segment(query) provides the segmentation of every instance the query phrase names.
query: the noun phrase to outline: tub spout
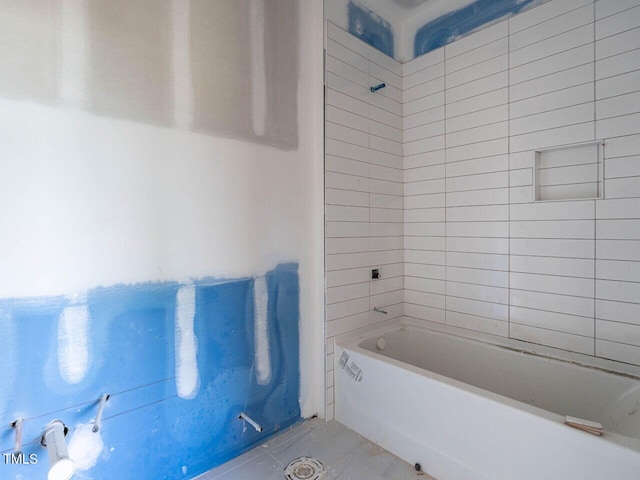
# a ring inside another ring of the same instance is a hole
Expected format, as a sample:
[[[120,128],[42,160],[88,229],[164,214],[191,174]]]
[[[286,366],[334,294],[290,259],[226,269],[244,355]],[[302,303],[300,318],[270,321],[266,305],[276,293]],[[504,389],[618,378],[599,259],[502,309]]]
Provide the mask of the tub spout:
[[[385,315],[389,313],[388,312],[379,307],[374,307],[373,310],[380,313],[385,314]]]

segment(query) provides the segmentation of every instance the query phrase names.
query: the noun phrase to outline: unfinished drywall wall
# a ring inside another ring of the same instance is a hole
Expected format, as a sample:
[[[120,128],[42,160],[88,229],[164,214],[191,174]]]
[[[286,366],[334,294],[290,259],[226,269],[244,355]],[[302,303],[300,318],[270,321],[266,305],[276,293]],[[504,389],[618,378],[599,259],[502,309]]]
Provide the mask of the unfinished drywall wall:
[[[45,400],[50,394],[61,408],[85,404],[87,408],[64,417],[72,431],[91,422],[99,393],[126,389],[121,379],[140,388],[131,400],[109,404],[117,420],[105,421],[101,453],[85,452],[81,461],[96,475],[138,478],[145,475],[122,466],[153,452],[158,477],[189,478],[251,445],[258,437],[243,432],[242,424],[215,417],[220,429],[214,439],[207,430],[196,444],[190,444],[193,424],[174,420],[201,418],[214,400],[223,406],[212,412],[221,415],[244,390],[276,425],[285,426],[277,411],[282,399],[293,400],[286,416],[290,420],[318,413],[322,404],[322,289],[322,9],[317,6],[282,0],[279,8],[292,11],[276,22],[275,13],[267,15],[264,46],[289,43],[264,57],[266,127],[256,135],[253,112],[248,112],[242,132],[197,128],[194,63],[209,61],[207,51],[196,52],[189,33],[196,14],[213,16],[208,25],[215,25],[224,10],[200,13],[198,1],[135,3],[130,16],[124,3],[53,2],[51,8],[38,8],[37,2],[0,3],[0,32],[11,32],[15,51],[0,55],[0,68],[8,72],[0,87],[0,228],[4,233],[0,239],[0,319],[7,339],[1,358],[13,367],[6,395],[0,402],[0,414],[5,427],[18,416],[28,419],[32,439],[51,418]],[[218,355],[244,359],[237,369],[229,362],[224,373],[211,368]],[[227,2],[230,24],[250,9],[249,3]],[[29,466],[1,473],[0,478],[35,477]],[[218,456],[232,425],[239,442]],[[2,429],[2,452],[12,451],[12,429]],[[271,76],[290,75],[277,89],[270,89]],[[279,327],[278,312],[291,312],[286,327]],[[259,366],[259,380],[248,382],[254,363]],[[250,65],[244,63],[237,76],[252,76]],[[94,303],[104,293],[115,292],[108,302]],[[294,34],[303,23],[308,34],[298,38]],[[238,342],[224,343],[230,328]],[[190,450],[183,464],[175,452]],[[287,117],[281,122],[271,114],[274,109]],[[26,363],[21,360],[30,353],[38,358]],[[95,78],[98,65],[106,78]],[[222,63],[208,73],[225,71]],[[273,282],[281,273],[286,283]],[[222,120],[231,112],[217,111]],[[145,16],[140,5],[152,10]],[[235,381],[246,373],[243,384]]]

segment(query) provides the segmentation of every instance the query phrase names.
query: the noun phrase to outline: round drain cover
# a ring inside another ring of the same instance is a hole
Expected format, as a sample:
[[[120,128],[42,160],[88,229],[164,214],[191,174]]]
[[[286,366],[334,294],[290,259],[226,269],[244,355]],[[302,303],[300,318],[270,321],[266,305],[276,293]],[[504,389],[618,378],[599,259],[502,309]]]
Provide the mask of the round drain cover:
[[[301,457],[291,462],[290,462],[284,470],[285,479],[290,480],[321,480],[325,478],[327,474],[327,470],[325,468],[317,459],[308,457]]]

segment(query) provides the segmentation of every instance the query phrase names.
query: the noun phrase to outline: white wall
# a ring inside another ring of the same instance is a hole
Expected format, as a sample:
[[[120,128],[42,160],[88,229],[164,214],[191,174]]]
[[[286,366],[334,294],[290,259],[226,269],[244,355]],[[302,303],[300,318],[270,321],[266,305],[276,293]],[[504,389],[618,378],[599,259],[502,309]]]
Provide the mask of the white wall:
[[[327,58],[326,155],[326,289],[327,315],[327,418],[333,418],[333,337],[338,335],[402,315],[403,262],[402,133],[402,69],[399,63],[362,42],[332,23],[328,23]],[[385,82],[386,87],[373,94],[368,87]],[[370,272],[374,268],[380,269],[381,279],[372,280]],[[388,311],[387,315],[371,311],[376,306]]]
[[[40,296],[81,292],[95,286],[163,280],[181,280],[206,276],[233,278],[262,274],[280,262],[292,261],[300,264],[302,408],[303,415],[310,415],[322,409],[322,389],[316,378],[322,378],[322,166],[322,57],[323,39],[322,6],[300,1],[299,24],[304,33],[299,36],[298,119],[298,148],[288,151],[255,143],[96,115],[80,108],[68,95],[59,100],[42,102],[31,94],[0,98],[0,263],[0,297]],[[30,17],[4,6],[0,20],[26,32],[46,26],[47,31],[71,28],[71,37],[81,25],[63,25],[45,12]],[[59,69],[43,66],[40,72],[30,72],[20,53],[4,51],[3,64],[15,67],[8,86],[19,88],[24,78],[42,78],[55,85],[60,83]],[[25,41],[27,52],[38,58],[43,45]],[[77,79],[80,85],[92,86],[81,71]],[[51,64],[64,60],[45,57]]]
[[[638,73],[640,66],[640,3],[636,0],[621,2],[578,0],[554,0],[404,64],[405,314],[482,338],[500,337],[541,345],[541,351],[572,352],[574,358],[602,360],[602,365],[623,371],[640,364],[640,340],[638,323],[640,280],[637,276],[640,179],[637,163],[640,147]],[[533,162],[535,150],[601,139],[605,140],[604,199],[533,203]]]

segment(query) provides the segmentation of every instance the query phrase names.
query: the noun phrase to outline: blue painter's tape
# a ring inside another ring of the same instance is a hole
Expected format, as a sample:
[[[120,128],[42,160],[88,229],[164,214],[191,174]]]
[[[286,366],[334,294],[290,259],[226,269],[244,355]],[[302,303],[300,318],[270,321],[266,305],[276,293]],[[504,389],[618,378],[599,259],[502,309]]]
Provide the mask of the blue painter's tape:
[[[542,2],[539,0],[477,0],[467,6],[438,18],[424,25],[417,31],[414,42],[414,56],[417,57],[448,44],[480,27],[503,17],[514,15],[525,9]]]
[[[269,438],[273,434],[300,421],[299,322],[299,288],[297,264],[283,264],[266,274],[268,342],[271,373],[269,383],[259,384],[255,368],[255,331],[254,278],[226,281],[203,279],[194,282],[196,295],[193,331],[197,340],[198,389],[193,398],[186,399],[178,396],[176,385],[176,294],[183,285],[176,283],[154,283],[97,288],[87,292],[86,303],[89,314],[88,338],[89,366],[81,381],[73,386],[61,378],[58,366],[58,324],[61,313],[71,302],[63,297],[0,300],[0,324],[11,348],[0,349],[0,357],[9,387],[0,389],[0,453],[12,452],[14,436],[8,424],[17,417],[27,418],[24,424],[25,454],[36,453],[40,461],[35,465],[6,465],[0,456],[0,479],[46,478],[46,453],[38,442],[43,427],[55,417],[69,425],[71,436],[76,425],[90,423],[96,414],[98,397],[104,392],[112,395],[105,407],[101,435],[105,446],[94,467],[85,473],[78,472],[79,478],[119,478],[125,480],[147,478],[182,479],[192,478],[238,455]],[[243,410],[265,428],[260,434],[237,417]]]
[[[380,51],[391,57],[394,57],[394,38],[390,23],[386,21],[373,12],[362,7],[350,0],[348,8],[349,32]]]

